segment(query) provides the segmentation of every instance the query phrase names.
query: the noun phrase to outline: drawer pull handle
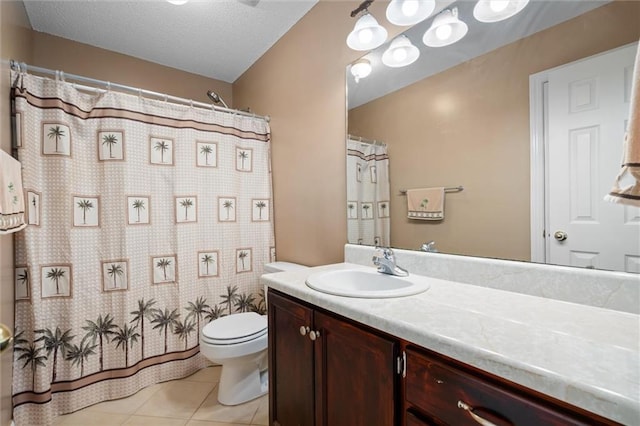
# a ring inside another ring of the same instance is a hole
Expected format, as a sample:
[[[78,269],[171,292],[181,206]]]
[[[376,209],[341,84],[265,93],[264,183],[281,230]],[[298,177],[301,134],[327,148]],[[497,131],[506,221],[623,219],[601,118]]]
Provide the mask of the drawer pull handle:
[[[301,326],[299,330],[301,335],[304,336],[310,331],[310,328],[307,326]]]
[[[318,338],[320,338],[320,331],[311,331],[309,334],[309,338],[313,341],[314,341]]]
[[[462,409],[468,412],[473,419],[474,420],[478,423],[484,426],[496,426],[495,424],[481,417],[473,412],[473,408],[471,407],[467,404],[462,401],[458,401],[457,406]]]

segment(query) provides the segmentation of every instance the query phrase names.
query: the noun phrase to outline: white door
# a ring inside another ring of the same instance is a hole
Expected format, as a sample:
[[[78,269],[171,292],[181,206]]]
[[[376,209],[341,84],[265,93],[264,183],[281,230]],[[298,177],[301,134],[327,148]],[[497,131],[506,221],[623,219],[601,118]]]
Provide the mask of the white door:
[[[573,266],[640,273],[640,209],[604,201],[603,197],[608,193],[621,166],[622,144],[628,118],[632,74],[637,44],[633,44],[575,62],[550,71],[548,83],[547,197],[548,215],[546,242],[548,263]]]

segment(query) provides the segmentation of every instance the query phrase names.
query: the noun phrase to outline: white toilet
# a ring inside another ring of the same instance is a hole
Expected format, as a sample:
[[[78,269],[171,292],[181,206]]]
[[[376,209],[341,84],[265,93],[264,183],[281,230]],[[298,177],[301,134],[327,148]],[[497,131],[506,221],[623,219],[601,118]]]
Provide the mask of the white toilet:
[[[204,327],[201,332],[200,351],[205,357],[214,363],[222,365],[222,370],[218,390],[218,401],[224,405],[237,405],[259,397],[268,392],[267,355],[267,317],[253,312],[248,312],[222,317],[211,322]],[[268,273],[288,271],[305,268],[304,266],[287,262],[274,262],[264,265],[264,272]]]

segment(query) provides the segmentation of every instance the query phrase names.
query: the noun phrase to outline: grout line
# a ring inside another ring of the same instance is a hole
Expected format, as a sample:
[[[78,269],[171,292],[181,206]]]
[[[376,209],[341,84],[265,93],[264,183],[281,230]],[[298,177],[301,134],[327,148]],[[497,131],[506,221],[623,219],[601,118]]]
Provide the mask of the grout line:
[[[217,389],[219,382],[216,382],[211,390],[196,409],[189,418],[187,422],[187,423],[192,420],[197,421],[201,421],[203,420],[194,419],[193,416],[202,408],[205,403],[209,398],[213,392],[217,391]]]

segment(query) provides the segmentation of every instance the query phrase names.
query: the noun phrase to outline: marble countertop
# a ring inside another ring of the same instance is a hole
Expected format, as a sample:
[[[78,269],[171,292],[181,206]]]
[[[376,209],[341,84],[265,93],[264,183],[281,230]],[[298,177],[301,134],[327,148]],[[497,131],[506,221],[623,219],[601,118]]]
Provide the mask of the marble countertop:
[[[385,299],[366,299],[335,296],[316,291],[304,285],[307,276],[315,272],[342,269],[373,269],[362,265],[341,263],[294,271],[263,275],[262,279],[269,287],[333,312],[543,393],[627,425],[640,425],[640,316],[633,314],[433,278],[429,291],[413,296]]]

